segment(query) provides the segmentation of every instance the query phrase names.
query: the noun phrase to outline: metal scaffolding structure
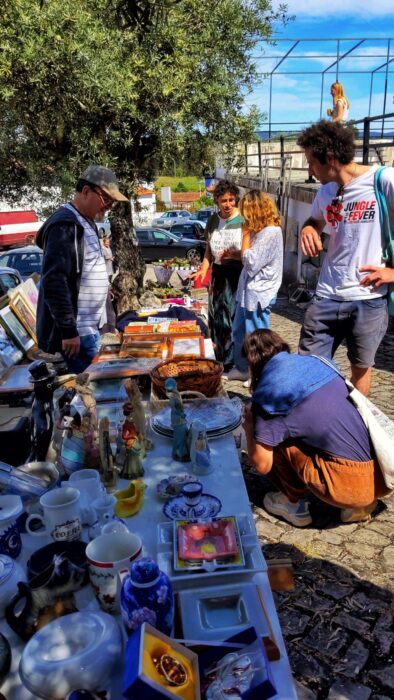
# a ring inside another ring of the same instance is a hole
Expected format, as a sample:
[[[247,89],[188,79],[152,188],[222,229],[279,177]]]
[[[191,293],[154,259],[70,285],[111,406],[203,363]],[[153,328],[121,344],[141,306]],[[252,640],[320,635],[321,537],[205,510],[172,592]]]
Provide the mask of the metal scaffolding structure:
[[[384,98],[383,102],[381,135],[383,138],[387,102],[388,84],[391,65],[394,61],[394,39],[369,37],[359,38],[337,37],[335,38],[287,38],[261,39],[261,43],[266,43],[270,45],[275,45],[285,42],[293,45],[281,55],[272,55],[254,56],[254,60],[267,61],[277,60],[277,62],[273,68],[262,72],[261,74],[269,77],[269,100],[268,127],[269,139],[273,132],[273,126],[280,124],[285,124],[291,127],[300,126],[306,126],[308,122],[272,122],[272,102],[274,77],[278,75],[321,75],[320,115],[322,119],[325,81],[327,75],[334,75],[337,82],[340,75],[353,74],[360,74],[369,75],[369,103],[368,116],[371,116],[371,110],[374,87],[374,79],[379,74],[384,74]],[[359,53],[355,57],[353,53],[368,41],[379,42],[384,46],[384,62],[374,68],[367,70],[341,70],[340,62],[347,58],[382,59],[383,54]],[[317,58],[321,59],[328,58],[336,59],[323,69],[302,71],[284,70],[282,64],[291,59],[299,59],[308,60]],[[305,42],[336,42],[336,54],[330,53],[320,54],[298,53],[293,52]],[[340,49],[344,42],[354,42],[352,46],[346,50]],[[289,131],[295,131],[298,129],[290,128]],[[282,70],[278,70],[282,65]]]

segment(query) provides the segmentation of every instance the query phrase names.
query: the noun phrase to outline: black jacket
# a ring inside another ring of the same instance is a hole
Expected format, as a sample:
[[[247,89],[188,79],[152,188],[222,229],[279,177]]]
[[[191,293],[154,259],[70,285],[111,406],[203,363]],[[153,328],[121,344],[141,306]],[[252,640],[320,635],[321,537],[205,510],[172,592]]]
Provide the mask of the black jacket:
[[[48,353],[54,353],[62,349],[62,340],[77,337],[78,333],[76,322],[78,297],[83,261],[84,249],[83,240],[84,230],[71,210],[65,207],[61,207],[47,220],[38,232],[36,244],[43,249],[43,259],[37,311],[37,336],[39,348]]]

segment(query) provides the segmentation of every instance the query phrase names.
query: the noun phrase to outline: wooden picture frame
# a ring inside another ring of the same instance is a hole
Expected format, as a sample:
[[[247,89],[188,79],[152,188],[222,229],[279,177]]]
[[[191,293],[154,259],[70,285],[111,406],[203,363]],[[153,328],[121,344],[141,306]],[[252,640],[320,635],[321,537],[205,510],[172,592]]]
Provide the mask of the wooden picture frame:
[[[36,329],[36,309],[31,304],[28,298],[22,289],[20,285],[12,296],[10,303],[10,307],[33,340],[35,344],[37,344]]]
[[[10,307],[10,305],[0,309],[0,321],[7,333],[16,343],[18,347],[20,347],[22,351],[26,353],[34,345],[34,341],[23,325],[20,322],[18,318]]]

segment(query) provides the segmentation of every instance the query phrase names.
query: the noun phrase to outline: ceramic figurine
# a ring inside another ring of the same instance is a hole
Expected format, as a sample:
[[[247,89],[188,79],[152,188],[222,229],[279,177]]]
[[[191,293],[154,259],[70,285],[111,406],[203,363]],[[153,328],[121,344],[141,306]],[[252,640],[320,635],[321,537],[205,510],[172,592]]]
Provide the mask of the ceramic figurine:
[[[137,382],[133,379],[128,379],[123,383],[128,397],[128,403],[132,406],[133,414],[133,419],[138,432],[142,435],[144,443],[145,451],[151,450],[153,447],[153,443],[146,436],[146,419],[140,391]]]
[[[85,372],[80,374],[76,376],[75,381],[75,387],[76,393],[80,400],[81,400],[87,411],[90,411],[92,416],[92,420],[95,420],[95,428],[97,432],[98,427],[97,412],[96,405],[96,401],[94,397],[93,390],[90,384],[89,378],[89,374]]]
[[[54,410],[53,414],[54,418],[54,425],[50,450],[52,453],[52,461],[57,465],[61,464],[60,456],[65,425],[64,426],[65,414],[69,412],[69,406],[75,394],[75,389],[71,388],[59,387],[54,394]]]
[[[110,490],[115,488],[116,486],[119,473],[114,464],[114,459],[110,442],[109,421],[108,417],[105,417],[100,420],[99,427],[99,444],[102,480],[105,488]]]
[[[77,410],[74,405],[69,405],[65,407],[63,412],[65,421],[69,418],[68,424],[64,431],[60,455],[61,463],[66,473],[69,475],[76,470],[84,468],[85,462],[85,454],[86,448],[83,429],[82,431],[82,419],[80,414]]]
[[[124,460],[121,471],[121,478],[135,479],[144,475],[144,469],[142,464],[142,460],[145,455],[145,451],[144,447],[143,438],[138,431],[134,423],[132,408],[128,402],[124,404],[123,412],[125,417],[122,427],[121,437],[125,448]]]
[[[29,373],[31,374],[33,386],[33,399],[30,428],[32,449],[27,461],[45,461],[52,437],[53,427],[53,394],[57,385],[56,382],[57,376],[55,370],[50,368],[43,360],[38,360],[29,365]]]
[[[186,462],[190,461],[188,442],[188,428],[184,409],[181,396],[177,388],[176,381],[172,378],[168,378],[165,382],[165,389],[168,397],[171,410],[171,424],[173,431],[173,435],[172,456],[175,461]]]
[[[123,581],[121,593],[121,608],[122,618],[129,634],[140,626],[143,622],[147,622],[165,634],[170,635],[172,630],[174,614],[174,597],[170,580],[166,573],[160,571],[156,563],[153,559],[146,557],[133,562],[130,569],[130,573]]]
[[[199,420],[192,423],[190,431],[191,435],[190,454],[194,473],[200,475],[208,474],[212,471],[213,467],[211,464],[211,456],[205,429],[204,425]]]
[[[126,517],[130,517],[138,513],[141,509],[144,503],[144,493],[146,489],[146,485],[141,479],[137,479],[130,481],[129,485],[124,489],[115,492],[115,497],[117,501],[115,508],[115,513],[119,518]]]

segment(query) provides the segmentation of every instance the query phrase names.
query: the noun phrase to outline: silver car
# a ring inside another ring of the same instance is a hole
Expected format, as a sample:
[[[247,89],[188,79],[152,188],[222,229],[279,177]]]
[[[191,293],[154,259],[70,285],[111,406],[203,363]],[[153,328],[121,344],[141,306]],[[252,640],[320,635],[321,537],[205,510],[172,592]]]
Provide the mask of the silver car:
[[[164,228],[168,228],[175,223],[178,223],[184,219],[190,219],[190,213],[186,210],[171,210],[161,213],[158,219],[154,219],[153,225],[159,227]]]

